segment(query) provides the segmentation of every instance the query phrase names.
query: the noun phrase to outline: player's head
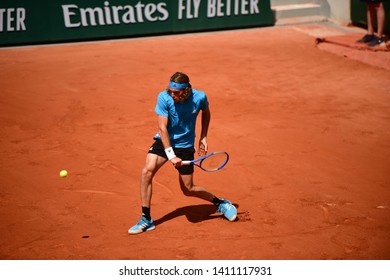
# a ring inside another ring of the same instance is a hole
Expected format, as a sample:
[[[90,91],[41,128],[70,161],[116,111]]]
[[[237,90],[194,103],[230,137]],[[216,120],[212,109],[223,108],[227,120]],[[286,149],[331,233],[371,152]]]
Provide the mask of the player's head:
[[[172,97],[175,102],[183,102],[187,100],[191,93],[192,89],[189,78],[186,74],[180,72],[176,72],[170,79],[170,80],[167,91],[170,93]]]

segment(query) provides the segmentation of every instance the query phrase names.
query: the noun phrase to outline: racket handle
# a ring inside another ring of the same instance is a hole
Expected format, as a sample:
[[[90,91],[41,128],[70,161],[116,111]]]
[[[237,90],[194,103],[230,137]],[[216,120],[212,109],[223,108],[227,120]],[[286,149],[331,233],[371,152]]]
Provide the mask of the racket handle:
[[[182,161],[182,165],[190,165],[193,163],[190,161]]]

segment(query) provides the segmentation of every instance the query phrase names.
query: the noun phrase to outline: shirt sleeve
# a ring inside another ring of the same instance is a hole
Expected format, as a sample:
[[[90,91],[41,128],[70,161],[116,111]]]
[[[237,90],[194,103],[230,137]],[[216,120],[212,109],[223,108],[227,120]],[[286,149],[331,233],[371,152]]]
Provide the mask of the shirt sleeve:
[[[157,101],[156,108],[155,106],[155,111],[157,114],[158,115],[166,117],[168,117],[168,106],[167,102],[164,97],[162,92],[158,96]]]
[[[203,98],[201,103],[201,107],[200,109],[204,111],[205,110],[208,108],[209,104],[208,100],[206,95],[204,93],[204,98]]]

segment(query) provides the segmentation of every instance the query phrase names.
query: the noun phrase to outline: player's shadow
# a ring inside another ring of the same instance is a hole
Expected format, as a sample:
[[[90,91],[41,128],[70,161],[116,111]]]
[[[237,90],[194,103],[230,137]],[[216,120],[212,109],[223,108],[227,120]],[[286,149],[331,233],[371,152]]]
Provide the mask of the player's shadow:
[[[216,206],[208,204],[203,204],[201,205],[195,205],[182,207],[175,210],[154,221],[156,226],[163,223],[178,217],[182,216],[186,216],[187,220],[192,223],[198,223],[203,221],[222,217],[216,213],[217,209]]]

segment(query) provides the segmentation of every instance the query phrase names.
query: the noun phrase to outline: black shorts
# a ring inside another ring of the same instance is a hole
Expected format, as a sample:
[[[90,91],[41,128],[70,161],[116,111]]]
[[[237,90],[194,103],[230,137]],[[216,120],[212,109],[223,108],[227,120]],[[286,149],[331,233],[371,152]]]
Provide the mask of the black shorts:
[[[193,160],[194,158],[195,151],[194,147],[191,147],[187,148],[173,148],[174,152],[175,152],[176,156],[183,160]],[[154,139],[156,140],[150,148],[148,152],[149,153],[155,154],[162,157],[167,158],[164,147],[162,143],[161,139]],[[192,165],[186,165],[178,168],[176,168],[179,172],[180,174],[185,175],[193,174],[194,170],[194,166]]]

